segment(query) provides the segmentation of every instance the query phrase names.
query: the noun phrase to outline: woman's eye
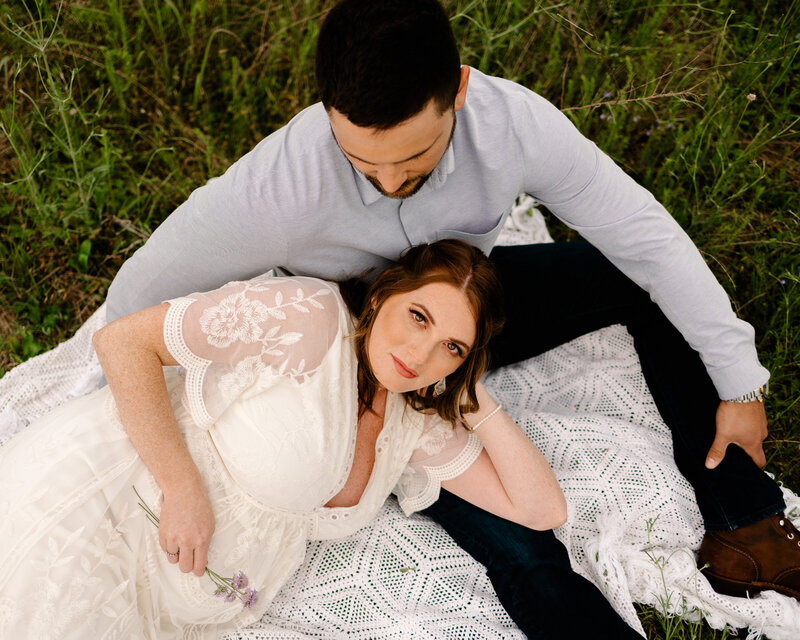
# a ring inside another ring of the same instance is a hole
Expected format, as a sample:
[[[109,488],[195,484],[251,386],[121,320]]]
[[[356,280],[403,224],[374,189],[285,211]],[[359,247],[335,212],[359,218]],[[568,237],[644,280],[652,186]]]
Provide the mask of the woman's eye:
[[[454,355],[462,355],[462,351],[460,347],[455,343],[451,342],[447,342],[446,345],[447,349]]]
[[[426,319],[425,318],[421,313],[417,311],[412,309],[410,312],[412,317],[414,321],[420,324],[424,323]]]

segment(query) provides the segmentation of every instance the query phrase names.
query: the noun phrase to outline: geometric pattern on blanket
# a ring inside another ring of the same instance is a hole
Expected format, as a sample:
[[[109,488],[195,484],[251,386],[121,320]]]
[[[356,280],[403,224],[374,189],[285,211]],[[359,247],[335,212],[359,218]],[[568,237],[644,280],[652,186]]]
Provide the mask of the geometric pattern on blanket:
[[[749,639],[763,633],[776,640],[800,638],[800,604],[770,591],[750,600],[717,595],[698,572],[694,556],[701,537],[701,521],[692,490],[674,466],[670,436],[645,385],[629,333],[618,325],[587,335],[530,360],[492,372],[485,384],[551,462],[568,502],[569,520],[555,532],[568,549],[574,569],[596,583],[631,627],[642,630],[632,604],[633,600],[694,619],[702,615],[712,627],[750,627]],[[345,539],[309,542],[306,559],[257,624],[225,636],[225,640],[300,638],[453,639],[524,638],[498,602],[483,567],[459,548],[439,526],[419,514],[406,518],[391,498],[373,523]],[[91,334],[105,322],[103,305],[69,341],[12,369],[0,381],[0,445],[34,419],[67,400],[90,391],[98,386],[102,375],[91,345]],[[499,243],[508,244],[549,240],[543,220],[529,199],[522,199],[511,214]],[[784,487],[790,518],[800,522],[800,499]]]

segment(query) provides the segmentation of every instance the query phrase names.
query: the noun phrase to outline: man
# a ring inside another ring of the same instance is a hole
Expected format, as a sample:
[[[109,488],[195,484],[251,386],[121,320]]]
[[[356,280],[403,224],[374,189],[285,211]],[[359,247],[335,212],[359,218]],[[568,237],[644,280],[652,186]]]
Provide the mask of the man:
[[[410,245],[446,237],[462,238],[489,252],[517,193],[528,192],[600,250],[579,242],[491,250],[506,289],[508,326],[492,349],[495,367],[527,358],[589,331],[620,321],[632,334],[650,390],[672,433],[677,464],[694,488],[707,529],[700,558],[717,590],[738,595],[769,589],[800,597],[800,535],[780,514],[785,507],[778,487],[758,468],[766,462],[761,444],[767,433],[762,395],[769,373],[758,363],[751,327],[734,316],[727,297],[686,235],[650,193],[635,183],[589,141],[549,102],[520,86],[461,66],[449,20],[436,0],[343,0],[326,17],[318,41],[316,76],[322,102],[306,109],[182,204],[122,268],[108,292],[109,319],[190,291],[214,288],[229,280],[248,278],[271,269],[338,280],[387,265]],[[501,601],[528,637],[634,636],[595,588],[571,570],[566,552],[551,532],[532,531],[484,514],[447,493],[427,512],[486,567]],[[579,601],[582,616],[571,614]]]

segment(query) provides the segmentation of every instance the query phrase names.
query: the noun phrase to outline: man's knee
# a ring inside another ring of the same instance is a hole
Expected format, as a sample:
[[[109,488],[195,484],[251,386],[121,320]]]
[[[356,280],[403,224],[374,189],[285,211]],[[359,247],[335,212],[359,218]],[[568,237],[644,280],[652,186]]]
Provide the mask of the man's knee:
[[[424,512],[446,530],[458,545],[490,570],[515,570],[519,567],[529,571],[544,566],[560,567],[571,570],[568,555],[565,548],[556,538],[552,531],[535,531],[489,513],[443,490],[438,501]]]
[[[557,539],[552,531],[536,531],[517,525],[511,527],[502,528],[493,532],[494,550],[491,567],[516,572],[530,572],[559,574],[564,571],[572,572],[571,566],[566,548]]]

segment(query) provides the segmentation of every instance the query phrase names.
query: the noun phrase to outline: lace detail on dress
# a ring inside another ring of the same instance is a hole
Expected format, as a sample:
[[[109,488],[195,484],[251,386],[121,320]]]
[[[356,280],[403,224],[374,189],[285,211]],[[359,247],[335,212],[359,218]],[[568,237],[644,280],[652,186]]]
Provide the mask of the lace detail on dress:
[[[195,294],[169,301],[170,307],[165,317],[164,338],[168,350],[186,370],[185,403],[196,423],[207,429],[235,399],[254,386],[264,389],[277,377],[289,377],[301,384],[312,377],[327,353],[347,314],[333,284],[311,278],[282,278],[260,276],[245,282],[231,282],[212,292]],[[322,303],[326,296],[331,302]]]
[[[455,431],[451,425],[447,423],[442,422],[437,424],[425,432],[417,448],[420,448],[427,454],[431,456],[441,453],[448,441],[454,437]]]
[[[406,515],[424,509],[432,504],[438,499],[442,482],[453,479],[467,470],[483,449],[482,443],[478,437],[462,428],[453,429],[449,422],[444,422],[435,415],[426,415],[426,423],[434,422],[424,430],[407,466],[400,478],[394,490],[400,505]]]
[[[21,610],[11,598],[5,597],[0,597],[0,632],[7,628],[9,628],[21,618],[22,614]]]

